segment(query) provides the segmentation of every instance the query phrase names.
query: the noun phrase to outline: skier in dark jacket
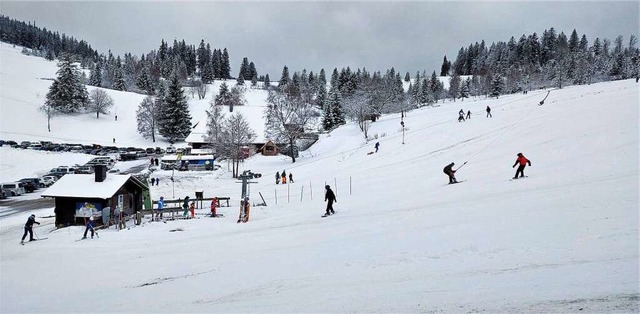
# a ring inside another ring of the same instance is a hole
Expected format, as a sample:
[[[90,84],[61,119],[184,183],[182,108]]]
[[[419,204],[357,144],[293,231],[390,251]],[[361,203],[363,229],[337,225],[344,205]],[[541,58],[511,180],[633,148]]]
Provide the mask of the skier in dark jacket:
[[[326,213],[325,215],[327,216],[335,213],[333,206],[332,206],[334,202],[337,202],[334,192],[331,189],[329,185],[324,186],[326,190],[325,197],[325,201],[327,201]]]
[[[486,109],[487,115],[487,117],[492,117],[491,113],[491,109],[488,105]]]
[[[459,116],[458,121],[461,122],[465,121],[464,114],[464,112],[462,108],[459,112]]]
[[[86,239],[87,237],[87,233],[90,229],[91,233],[91,237],[93,240],[94,234],[94,226],[93,224],[94,218],[95,217],[91,216],[88,221],[86,225],[86,228],[83,236],[82,239]]]
[[[278,173],[277,171],[275,176],[276,182],[276,184],[280,184],[279,183],[281,179],[279,171]]]
[[[518,179],[518,174],[520,174],[520,178],[524,177],[524,168],[525,168],[527,164],[531,167],[531,162],[521,153],[516,154],[518,155],[517,159],[512,167],[513,169],[516,165],[520,164],[513,179]]]
[[[25,230],[21,240],[21,243],[23,243],[27,235],[28,232],[30,236],[30,240],[28,241],[34,241],[33,234],[33,229],[32,231],[33,225],[34,223],[40,225],[40,223],[36,221],[35,220],[36,217],[35,214],[32,214],[28,219],[26,223],[24,228]]]
[[[443,168],[443,172],[448,175],[449,179],[449,184],[458,183],[456,179],[454,173],[455,175],[456,170],[453,170],[454,162],[450,163],[450,164]]]
[[[183,215],[183,217],[187,217],[187,215],[189,211],[189,196],[186,196],[185,198],[182,206],[184,210]]]

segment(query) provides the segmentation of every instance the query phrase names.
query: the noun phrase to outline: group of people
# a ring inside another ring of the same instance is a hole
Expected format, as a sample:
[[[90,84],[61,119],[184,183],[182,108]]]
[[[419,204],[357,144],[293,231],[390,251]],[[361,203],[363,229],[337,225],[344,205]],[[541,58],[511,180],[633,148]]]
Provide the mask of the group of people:
[[[150,165],[153,166],[158,166],[159,164],[159,159],[155,157],[151,157],[150,160]]]
[[[463,109],[462,108],[459,112],[459,116],[458,121],[461,122],[465,121],[465,113]],[[486,108],[486,117],[488,118],[492,117],[491,110],[491,109],[488,105]],[[466,119],[470,119],[471,117],[471,112],[469,109],[466,114]]]
[[[277,171],[275,176],[276,184],[283,183],[281,184],[286,184],[287,182],[287,176],[285,170],[283,170],[281,174],[278,172]],[[294,183],[292,174],[290,171],[289,176],[289,183]]]
[[[155,185],[159,185],[159,180],[161,179],[157,178],[152,178],[150,179],[151,185],[152,187],[155,183]]]
[[[531,161],[526,158],[522,153],[518,153],[517,158],[512,168],[515,168],[516,165],[519,165],[517,170],[513,179],[516,179],[524,177],[524,170],[527,165],[531,166]],[[449,180],[449,184],[459,183],[455,177],[455,173],[457,169],[453,170],[455,163],[453,162],[443,168],[443,172],[448,176]]]

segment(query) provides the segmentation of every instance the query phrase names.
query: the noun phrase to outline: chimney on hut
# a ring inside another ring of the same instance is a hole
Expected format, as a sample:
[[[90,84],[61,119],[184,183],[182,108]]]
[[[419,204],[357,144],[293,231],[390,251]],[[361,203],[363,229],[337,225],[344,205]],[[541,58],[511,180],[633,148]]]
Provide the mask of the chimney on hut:
[[[106,178],[107,173],[107,169],[106,165],[97,165],[94,167],[95,173],[95,182],[103,182]]]

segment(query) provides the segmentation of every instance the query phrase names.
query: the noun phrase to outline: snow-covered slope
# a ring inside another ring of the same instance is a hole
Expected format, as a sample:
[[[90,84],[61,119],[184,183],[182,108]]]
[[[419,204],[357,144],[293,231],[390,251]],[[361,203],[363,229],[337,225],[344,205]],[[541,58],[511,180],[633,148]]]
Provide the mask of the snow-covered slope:
[[[264,174],[251,185],[252,200],[258,204],[264,198],[268,207],[253,207],[249,224],[236,224],[240,185],[223,169],[207,174],[176,172],[173,186],[170,181],[171,172],[157,171],[150,175],[161,178],[161,185],[151,187],[152,197],[183,197],[203,188],[205,196],[230,196],[232,207],[219,209],[226,217],[146,223],[118,232],[113,229],[100,231],[100,239],[76,242],[85,228],[77,227],[54,230],[51,208],[33,210],[43,224],[34,228],[47,241],[18,245],[28,213],[0,219],[0,312],[66,312],[84,310],[95,312],[600,312],[638,312],[638,145],[638,84],[631,80],[552,90],[543,107],[537,104],[548,92],[544,90],[486,100],[441,103],[438,107],[410,111],[405,119],[404,145],[399,115],[388,115],[371,125],[370,136],[378,138],[367,143],[355,124],[348,124],[323,137],[293,164],[284,156],[271,157],[255,156],[240,167]],[[330,184],[337,194],[336,215],[324,219],[323,185]],[[529,158],[533,165],[525,169],[527,179],[510,181],[516,169],[511,168],[519,151]],[[462,184],[448,185],[441,168],[451,162],[464,166],[456,173]],[[294,175],[295,184],[275,185],[275,172],[284,170]],[[472,110],[472,119],[457,123],[459,109]],[[377,140],[380,144],[380,152],[368,155]],[[491,106],[493,118],[485,118],[485,106]],[[3,73],[1,101],[5,101]]]

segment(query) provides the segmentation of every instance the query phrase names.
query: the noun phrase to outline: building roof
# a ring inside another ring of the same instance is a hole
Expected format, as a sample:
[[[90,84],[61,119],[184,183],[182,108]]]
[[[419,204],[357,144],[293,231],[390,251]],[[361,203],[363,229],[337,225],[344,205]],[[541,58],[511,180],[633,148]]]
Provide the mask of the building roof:
[[[41,197],[65,197],[88,198],[93,198],[106,199],[112,197],[127,181],[131,180],[137,185],[144,187],[144,185],[135,178],[130,175],[107,175],[103,182],[95,182],[95,174],[67,174],[42,193]]]

